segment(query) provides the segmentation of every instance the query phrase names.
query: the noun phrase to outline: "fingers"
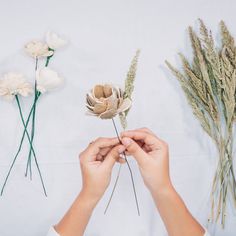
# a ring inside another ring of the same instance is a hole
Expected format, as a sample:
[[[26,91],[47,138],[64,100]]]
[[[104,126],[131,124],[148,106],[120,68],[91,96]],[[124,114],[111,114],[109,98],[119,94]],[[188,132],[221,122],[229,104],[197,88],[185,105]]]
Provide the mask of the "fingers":
[[[153,132],[149,129],[145,127],[141,128],[135,130],[137,131],[140,131],[151,134],[155,136],[157,136],[153,133],[155,132]]]
[[[131,154],[137,161],[139,165],[142,165],[145,161],[147,157],[148,157],[146,152],[132,139],[128,137],[125,137],[121,139],[122,144],[124,145],[129,154]]]
[[[117,162],[115,161],[119,161],[121,162],[120,158],[120,154],[124,152],[125,151],[125,147],[122,145],[118,145],[114,147],[110,150],[110,151],[105,158],[105,160],[103,162],[102,166],[106,167],[104,168],[109,168],[111,169],[114,165]]]
[[[98,161],[102,161],[100,162],[104,161],[105,158],[109,152],[113,147],[114,146],[107,148],[102,148],[98,154],[97,155],[96,160]],[[120,156],[118,160],[117,158],[117,162],[121,164],[124,164],[126,162],[124,158],[121,157]]]
[[[98,155],[101,148],[105,148],[112,147],[120,143],[118,138],[98,138],[85,149],[80,155],[81,159],[86,159],[88,161],[95,161],[97,156],[97,153]]]
[[[120,164],[125,164],[126,162],[126,160],[125,159],[120,157],[118,161]]]
[[[99,153],[103,156],[106,156],[113,147],[114,146],[108,146],[110,147],[101,148]]]
[[[96,158],[97,161],[103,161],[104,159],[103,155],[102,155],[99,153]]]
[[[160,149],[163,145],[163,141],[158,138],[151,133],[146,131],[133,130],[131,131],[126,131],[121,133],[122,138],[123,137],[127,137],[135,140],[136,141],[143,141],[147,148],[147,146],[152,150]]]
[[[110,148],[109,146],[109,148],[101,149],[99,153],[97,155],[96,160],[101,162],[104,161],[105,158],[109,152],[113,147]],[[120,157],[117,159],[117,161],[118,163],[123,164],[126,162],[124,158]]]
[[[103,161],[105,156],[106,156],[113,147],[113,146],[110,147],[100,148],[99,153],[97,155],[96,160],[101,161]]]

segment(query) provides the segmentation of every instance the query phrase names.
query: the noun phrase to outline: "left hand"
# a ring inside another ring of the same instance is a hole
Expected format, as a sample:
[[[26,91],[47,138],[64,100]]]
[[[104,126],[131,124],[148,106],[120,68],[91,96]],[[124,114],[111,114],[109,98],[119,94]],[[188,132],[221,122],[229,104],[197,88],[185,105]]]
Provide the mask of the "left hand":
[[[159,138],[150,130],[146,128],[141,128],[141,129],[125,131],[121,134],[122,139],[121,140],[123,144],[127,150],[127,154],[131,155],[136,159],[140,169],[144,182],[152,194],[156,195],[164,191],[172,189],[172,185],[169,173],[169,153],[168,144]]]
[[[110,182],[111,177],[112,169],[116,161],[120,161],[120,154],[125,151],[125,147],[119,143],[118,138],[97,138],[94,142],[90,143],[88,147],[80,154],[80,162],[82,175],[83,185],[81,193],[85,194],[89,199],[94,200],[96,204],[103,195],[108,186]]]

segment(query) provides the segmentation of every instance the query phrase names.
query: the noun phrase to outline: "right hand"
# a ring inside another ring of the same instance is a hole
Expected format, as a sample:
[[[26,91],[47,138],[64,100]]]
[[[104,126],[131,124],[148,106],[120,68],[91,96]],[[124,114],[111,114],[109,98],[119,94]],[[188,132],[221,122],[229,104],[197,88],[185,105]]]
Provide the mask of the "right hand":
[[[169,161],[168,146],[165,142],[160,139],[152,132],[146,128],[144,128],[135,130],[125,131],[121,133],[121,138],[122,143],[126,148],[128,154],[133,156],[136,160],[138,164],[145,184],[153,194],[158,193],[172,186],[171,181],[169,175]]]
[[[121,145],[118,138],[97,138],[94,142],[90,143],[88,147],[80,154],[80,159],[82,178],[83,186],[81,191],[81,195],[86,196],[85,199],[95,200],[95,204],[99,201],[102,196],[110,183],[111,175],[114,164],[120,160],[120,154],[125,151],[125,146]]]

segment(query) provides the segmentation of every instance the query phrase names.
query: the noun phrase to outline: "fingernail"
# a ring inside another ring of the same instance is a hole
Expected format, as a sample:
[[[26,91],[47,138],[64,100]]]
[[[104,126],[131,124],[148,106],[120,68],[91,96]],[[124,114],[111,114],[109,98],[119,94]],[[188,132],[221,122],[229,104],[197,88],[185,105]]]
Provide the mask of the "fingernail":
[[[125,151],[125,147],[123,146],[119,148],[118,151],[119,154],[123,153]]]
[[[128,138],[124,138],[123,137],[122,142],[125,146],[129,146],[131,144],[131,140]]]

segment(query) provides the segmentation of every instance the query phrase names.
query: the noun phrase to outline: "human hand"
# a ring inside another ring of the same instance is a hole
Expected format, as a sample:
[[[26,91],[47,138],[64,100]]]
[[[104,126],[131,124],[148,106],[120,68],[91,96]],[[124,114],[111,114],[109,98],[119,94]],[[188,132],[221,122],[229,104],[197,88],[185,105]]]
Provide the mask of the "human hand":
[[[100,138],[89,144],[89,145],[80,155],[80,162],[82,175],[83,185],[82,189],[81,194],[84,195],[95,203],[97,203],[103,195],[108,186],[110,182],[111,177],[112,169],[116,161],[120,161],[120,155],[125,149],[124,145],[119,144],[118,138]]]
[[[141,129],[126,131],[121,133],[121,138],[122,143],[126,148],[127,154],[131,155],[136,159],[140,169],[145,185],[148,187],[152,194],[154,193],[156,194],[172,186],[171,181],[169,175],[169,161],[168,146],[165,142],[160,139],[152,132],[146,128]]]

